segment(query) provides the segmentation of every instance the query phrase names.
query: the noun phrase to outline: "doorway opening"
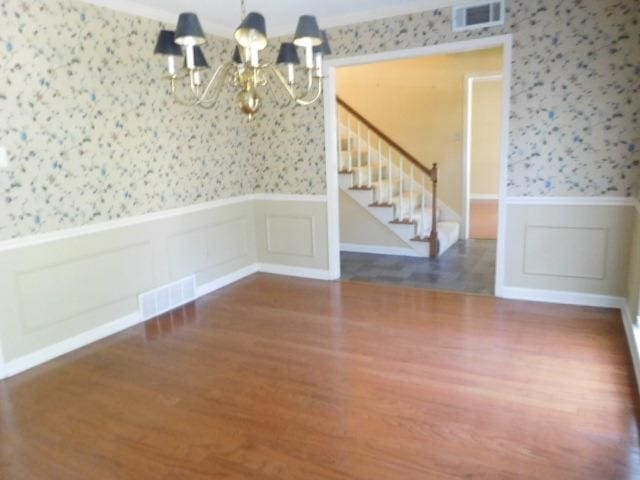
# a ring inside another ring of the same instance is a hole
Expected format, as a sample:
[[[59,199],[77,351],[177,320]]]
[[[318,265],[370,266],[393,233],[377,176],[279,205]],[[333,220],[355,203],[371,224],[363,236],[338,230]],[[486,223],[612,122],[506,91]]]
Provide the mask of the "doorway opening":
[[[364,281],[493,295],[497,280],[496,269],[499,248],[500,200],[504,185],[505,129],[505,99],[509,96],[504,73],[508,65],[505,52],[510,40],[504,37],[474,49],[470,40],[463,48],[440,46],[437,51],[411,55],[406,52],[392,52],[370,58],[340,59],[331,63],[325,96],[327,130],[334,129],[333,134],[327,133],[328,161],[327,165],[329,218],[339,224],[338,235],[329,231],[333,268],[343,280]],[[332,162],[336,173],[329,172]]]

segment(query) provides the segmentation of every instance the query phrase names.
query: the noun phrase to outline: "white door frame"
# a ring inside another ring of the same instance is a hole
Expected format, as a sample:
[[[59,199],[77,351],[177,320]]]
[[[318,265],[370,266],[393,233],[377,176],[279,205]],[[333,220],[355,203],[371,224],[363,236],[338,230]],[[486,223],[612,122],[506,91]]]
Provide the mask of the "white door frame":
[[[469,239],[470,211],[470,205],[471,195],[470,191],[471,177],[471,145],[473,110],[473,88],[475,82],[486,81],[502,81],[503,77],[502,72],[486,72],[484,73],[470,73],[465,75],[464,98],[463,150],[462,175],[462,215],[461,236],[465,239]]]
[[[336,89],[336,69],[340,67],[419,57],[462,52],[497,47],[503,47],[503,80],[502,125],[498,226],[495,289],[496,295],[503,290],[506,217],[507,167],[509,144],[509,123],[512,34],[502,35],[414,48],[331,59],[325,61],[327,75],[324,80],[325,155],[326,160],[327,207],[329,278],[334,279],[340,278],[340,240],[339,217],[338,154]]]
[[[1,341],[0,344],[0,380],[4,379],[6,376],[6,369],[5,365],[6,365],[3,355]]]

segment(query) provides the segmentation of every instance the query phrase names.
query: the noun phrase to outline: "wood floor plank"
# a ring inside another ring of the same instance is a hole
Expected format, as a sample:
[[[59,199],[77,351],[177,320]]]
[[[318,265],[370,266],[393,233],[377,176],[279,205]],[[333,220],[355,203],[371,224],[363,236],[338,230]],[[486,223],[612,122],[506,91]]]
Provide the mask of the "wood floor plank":
[[[351,282],[325,282],[257,274],[165,315],[0,383],[0,479],[344,479],[367,480],[489,478],[494,479],[607,479],[640,478],[637,392],[619,313],[615,310],[503,300],[493,298]]]

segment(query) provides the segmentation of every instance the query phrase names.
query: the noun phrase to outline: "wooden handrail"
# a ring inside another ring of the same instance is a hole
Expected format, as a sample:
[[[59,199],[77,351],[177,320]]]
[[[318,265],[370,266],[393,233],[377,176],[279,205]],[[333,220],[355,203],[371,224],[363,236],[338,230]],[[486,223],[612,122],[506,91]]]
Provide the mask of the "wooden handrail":
[[[432,181],[437,181],[437,178],[435,165],[430,169],[424,165],[412,155],[394,141],[387,135],[369,121],[351,106],[339,97],[336,97],[337,103],[341,106],[365,125],[395,150],[402,155],[424,173],[431,178]]]

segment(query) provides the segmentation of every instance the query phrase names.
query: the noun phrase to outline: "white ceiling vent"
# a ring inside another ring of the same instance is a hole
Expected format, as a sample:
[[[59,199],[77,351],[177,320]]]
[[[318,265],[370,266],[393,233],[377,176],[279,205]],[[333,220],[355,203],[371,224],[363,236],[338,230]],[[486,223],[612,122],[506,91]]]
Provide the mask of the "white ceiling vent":
[[[489,27],[504,24],[505,8],[504,0],[498,1],[482,1],[468,2],[461,5],[452,7],[453,31],[458,31]]]

